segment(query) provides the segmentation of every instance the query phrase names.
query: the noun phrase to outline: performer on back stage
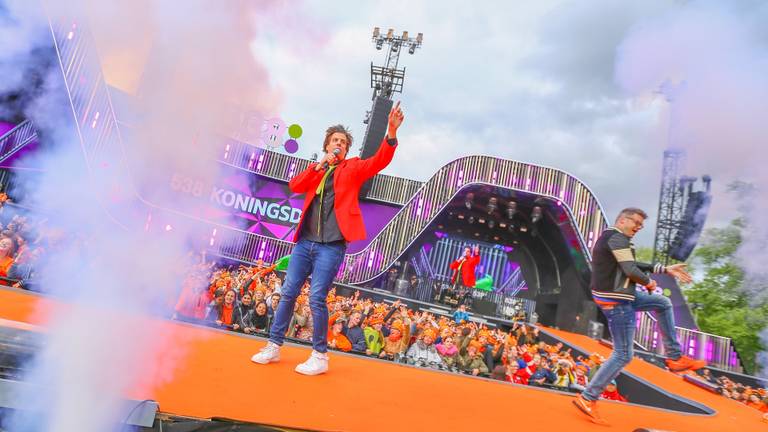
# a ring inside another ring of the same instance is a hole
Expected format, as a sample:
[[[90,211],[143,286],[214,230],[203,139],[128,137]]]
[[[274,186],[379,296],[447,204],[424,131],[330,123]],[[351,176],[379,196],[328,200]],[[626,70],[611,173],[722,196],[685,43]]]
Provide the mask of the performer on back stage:
[[[329,318],[326,300],[330,286],[343,260],[348,242],[364,239],[366,235],[358,200],[358,196],[363,183],[385,168],[391,161],[398,143],[396,133],[405,118],[398,101],[389,114],[387,133],[375,155],[365,160],[357,158],[346,159],[353,138],[345,126],[337,125],[327,129],[323,147],[326,156],[318,163],[314,163],[288,182],[292,192],[306,194],[302,215],[294,239],[297,243],[292,252],[281,297],[271,329],[269,342],[261,351],[252,357],[252,361],[262,364],[279,361],[279,352],[294,311],[295,302],[306,279],[311,273],[310,304],[314,326],[313,333],[313,350],[308,360],[298,365],[294,370],[305,375],[316,375],[328,371],[327,339]]]
[[[645,273],[647,272],[670,274],[685,284],[692,280],[683,263],[668,266],[645,264],[636,261],[634,247],[630,241],[643,226],[648,214],[637,208],[626,208],[620,212],[613,226],[605,230],[598,239],[593,250],[591,285],[593,299],[606,317],[613,342],[613,351],[609,359],[601,366],[584,391],[572,402],[595,423],[608,424],[598,413],[596,403],[605,387],[618,376],[623,368],[632,360],[637,311],[654,311],[663,337],[667,367],[673,371],[696,370],[705,366],[705,362],[682,355],[680,345],[676,339],[672,304],[669,298],[653,292],[658,284]],[[648,292],[636,291],[636,285],[643,285]]]
[[[465,246],[463,255],[450,264],[450,268],[453,272],[451,279],[451,283],[453,287],[454,295],[458,295],[461,304],[467,304],[470,294],[470,289],[474,287],[476,282],[475,277],[475,270],[477,265],[480,261],[479,246],[477,244],[472,248]]]

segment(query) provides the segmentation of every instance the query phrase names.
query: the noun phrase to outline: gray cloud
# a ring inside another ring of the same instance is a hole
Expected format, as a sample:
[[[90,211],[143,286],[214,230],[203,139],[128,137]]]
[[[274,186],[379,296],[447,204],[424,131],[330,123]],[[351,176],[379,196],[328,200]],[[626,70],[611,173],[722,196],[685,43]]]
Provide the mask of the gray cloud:
[[[292,88],[286,89],[284,116],[305,126],[302,153],[307,156],[315,149],[325,125],[340,119],[353,124],[360,142],[364,128],[359,123],[368,104],[367,62],[381,63],[381,56],[368,41],[370,28],[376,25],[425,32],[424,48],[415,55],[400,57],[407,70],[403,101],[408,116],[401,132],[402,145],[388,173],[424,180],[449,160],[468,154],[486,154],[557,167],[570,172],[588,183],[607,209],[609,219],[623,206],[640,205],[655,213],[660,177],[662,144],[654,129],[661,109],[655,104],[650,111],[634,109],[613,79],[614,52],[630,28],[639,21],[674,6],[665,0],[629,6],[605,0],[593,3],[553,1],[536,5],[495,3],[477,9],[450,3],[421,2],[409,7],[407,14],[395,13],[387,7],[358,8],[354,15],[343,12],[343,6],[324,15],[331,28],[359,39],[342,43],[332,40],[325,46],[329,53],[344,52],[345,71],[321,54],[308,58],[314,73],[331,78],[331,83],[344,77],[344,87],[312,90],[292,80],[292,72],[278,62],[269,68],[289,81]],[[330,97],[336,102],[331,113],[318,109]],[[638,239],[649,245],[653,230],[648,229]]]

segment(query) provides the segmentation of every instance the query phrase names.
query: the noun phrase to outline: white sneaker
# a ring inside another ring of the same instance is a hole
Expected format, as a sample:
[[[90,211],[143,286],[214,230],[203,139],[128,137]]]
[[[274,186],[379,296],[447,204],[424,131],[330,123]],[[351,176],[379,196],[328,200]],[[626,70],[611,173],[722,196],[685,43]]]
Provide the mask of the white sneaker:
[[[306,375],[316,375],[324,373],[328,370],[328,355],[326,354],[320,353],[313,350],[308,360],[298,365],[295,369],[296,372]]]
[[[252,356],[251,361],[261,364],[267,364],[272,362],[276,362],[280,360],[280,346],[271,342],[267,342],[269,343],[256,354]]]

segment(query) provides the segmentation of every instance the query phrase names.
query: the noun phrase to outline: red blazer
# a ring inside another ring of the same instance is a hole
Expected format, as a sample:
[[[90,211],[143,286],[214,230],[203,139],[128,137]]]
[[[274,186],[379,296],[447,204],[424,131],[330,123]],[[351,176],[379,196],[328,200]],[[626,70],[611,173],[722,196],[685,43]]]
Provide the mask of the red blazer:
[[[461,266],[462,284],[469,287],[474,287],[476,283],[475,276],[475,269],[480,260],[480,255],[473,255],[465,259],[462,266],[460,258],[450,264],[450,268],[455,271]],[[451,283],[455,283],[457,273],[455,272],[451,279]]]
[[[334,210],[341,233],[346,241],[350,242],[366,238],[365,228],[358,200],[358,196],[363,183],[385,168],[392,160],[396,146],[389,145],[384,137],[378,151],[372,157],[362,160],[358,157],[343,160],[335,169],[333,173],[333,184],[335,196],[334,203]],[[302,223],[325,171],[315,171],[316,163],[312,163],[303,171],[290,180],[289,187],[293,193],[306,193],[302,214],[295,233],[294,242],[298,241]]]

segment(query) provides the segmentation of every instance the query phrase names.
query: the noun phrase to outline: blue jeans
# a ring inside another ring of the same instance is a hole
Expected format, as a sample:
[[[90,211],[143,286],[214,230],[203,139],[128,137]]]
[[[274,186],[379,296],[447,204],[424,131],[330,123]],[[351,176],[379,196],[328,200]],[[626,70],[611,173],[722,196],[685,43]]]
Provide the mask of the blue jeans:
[[[636,311],[652,311],[656,316],[662,335],[666,356],[673,359],[679,358],[681,354],[680,346],[676,339],[672,302],[665,296],[643,292],[637,292],[634,301],[616,305],[612,307],[600,307],[607,319],[609,330],[613,340],[613,352],[607,361],[602,364],[582,394],[585,399],[592,401],[598,400],[605,387],[619,375],[624,367],[632,360],[633,354],[634,335],[636,328]]]
[[[345,242],[321,243],[301,239],[293,249],[281,293],[281,297],[270,332],[270,341],[278,345],[282,346],[290,322],[293,316],[295,303],[308,276],[312,275],[310,287],[310,305],[313,321],[313,347],[315,351],[322,353],[327,352],[327,339],[329,316],[326,301],[329,289],[337,273],[345,255],[346,247]]]

